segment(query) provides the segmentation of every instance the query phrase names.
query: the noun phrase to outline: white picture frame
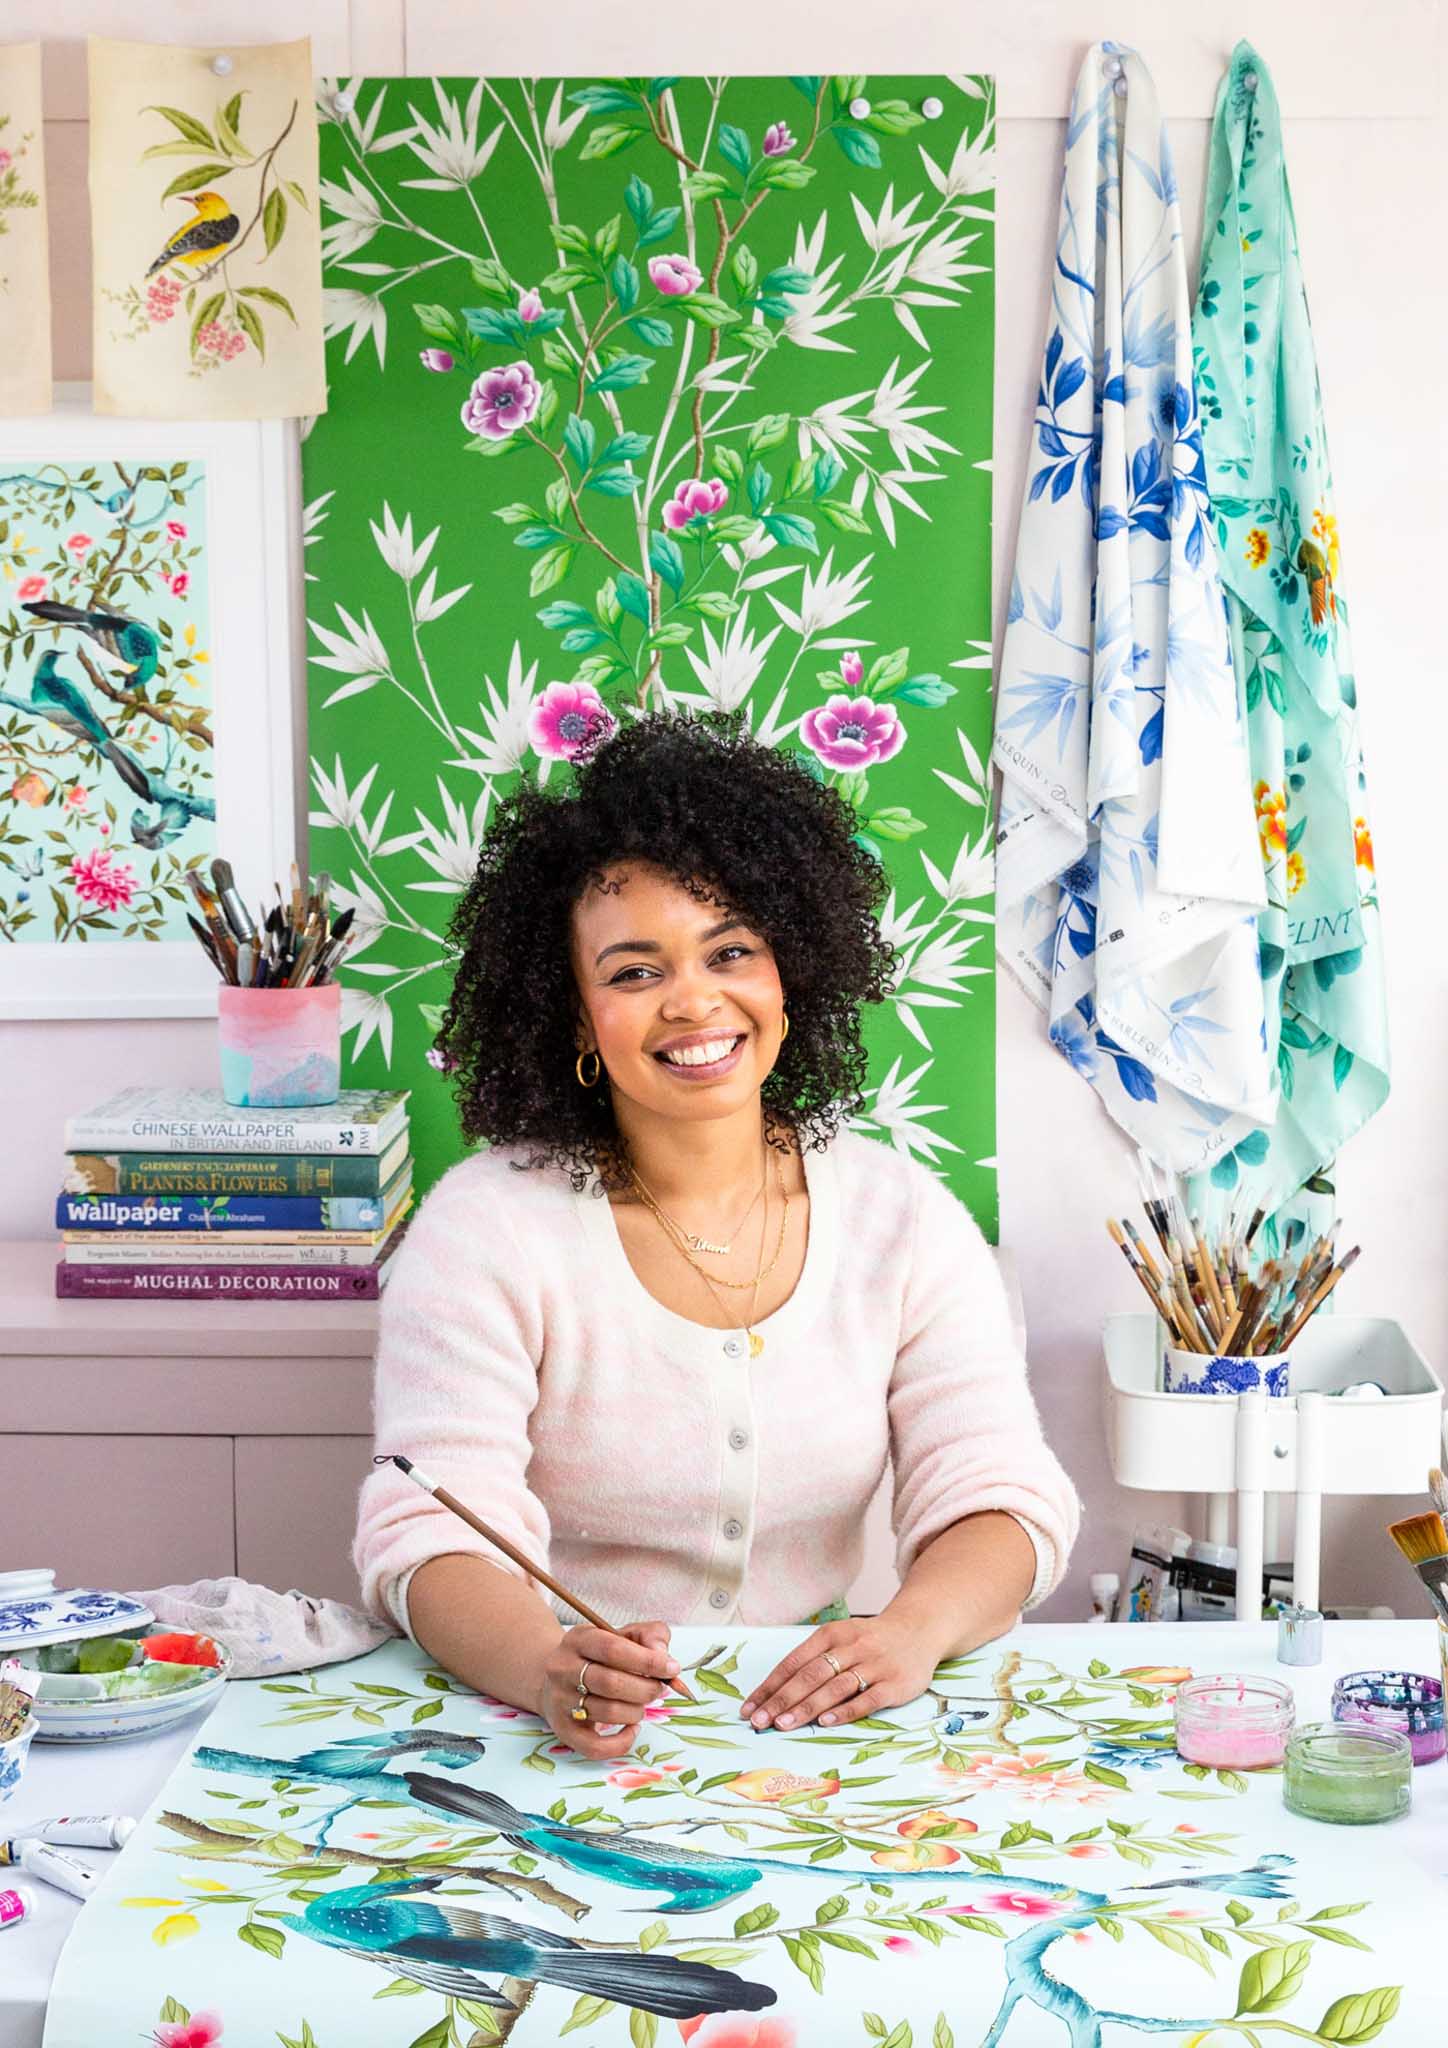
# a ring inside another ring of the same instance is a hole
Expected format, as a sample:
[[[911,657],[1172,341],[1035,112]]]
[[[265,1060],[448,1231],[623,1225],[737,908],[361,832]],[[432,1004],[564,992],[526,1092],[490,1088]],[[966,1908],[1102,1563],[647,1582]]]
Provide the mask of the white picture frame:
[[[299,526],[295,422],[133,420],[95,415],[88,385],[60,385],[51,414],[0,420],[0,460],[200,462],[205,470],[218,847],[231,860],[243,898],[255,902],[266,885],[287,876],[296,847],[292,695],[296,546]],[[105,939],[88,943],[0,942],[0,1019],[211,1016],[216,1010],[217,973],[197,942]]]

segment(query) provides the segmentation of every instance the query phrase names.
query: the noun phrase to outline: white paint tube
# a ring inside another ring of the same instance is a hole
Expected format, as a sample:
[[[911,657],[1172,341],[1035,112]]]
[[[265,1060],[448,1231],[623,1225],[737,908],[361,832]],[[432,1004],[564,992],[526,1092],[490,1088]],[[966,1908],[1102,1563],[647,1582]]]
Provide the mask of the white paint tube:
[[[62,1849],[32,1840],[19,1839],[0,1844],[0,1863],[19,1865],[25,1874],[80,1899],[88,1898],[99,1880],[99,1872]]]
[[[122,1847],[136,1828],[137,1821],[129,1815],[67,1815],[36,1822],[18,1829],[13,1838],[16,1842],[29,1841],[72,1847],[111,1849]]]

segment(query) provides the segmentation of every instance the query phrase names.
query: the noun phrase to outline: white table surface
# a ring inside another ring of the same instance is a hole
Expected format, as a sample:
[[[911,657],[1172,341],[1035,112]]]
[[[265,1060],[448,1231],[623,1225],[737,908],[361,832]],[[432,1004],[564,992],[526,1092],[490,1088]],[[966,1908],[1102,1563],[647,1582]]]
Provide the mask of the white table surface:
[[[12,1797],[0,1807],[0,1835],[9,1836],[29,1823],[67,1813],[143,1815],[160,1792],[178,1762],[203,1729],[212,1709],[206,1710],[157,1735],[112,1743],[73,1745],[32,1743],[26,1771]],[[0,1933],[0,2048],[40,2048],[49,1991],[63,1943],[79,1911],[82,1902],[17,1870],[0,1869],[0,1890],[17,1881],[30,1896],[33,1909],[25,1921]],[[86,1848],[68,1852],[99,1869],[108,1869],[117,1852]]]
[[[28,1770],[10,1801],[0,1808],[0,1834],[62,1812],[142,1816],[155,1801],[182,1755],[201,1737],[209,1712],[149,1739],[91,1746],[32,1745]],[[30,1918],[0,1934],[0,2048],[41,2048],[47,1999],[61,1949],[81,1903],[23,1874],[0,1870],[0,1881],[18,1875],[35,1902]],[[1333,1682],[1347,1671],[1401,1667],[1435,1674],[1439,1668],[1435,1629],[1429,1619],[1326,1623],[1323,1662],[1315,1668],[1276,1667],[1295,1690],[1298,1723],[1328,1718]],[[1235,1670],[1249,1647],[1253,1664],[1273,1655],[1275,1624],[1230,1622],[1163,1629],[1119,1625],[1102,1633],[1102,1655],[1110,1660],[1124,1655],[1123,1642],[1146,1664],[1170,1642],[1174,1656],[1189,1636],[1191,1666],[1199,1673]],[[1395,1825],[1437,1842],[1448,1842],[1448,1762],[1441,1760],[1415,1771],[1413,1812]],[[1081,1624],[1036,1624],[1024,1632],[1041,1637],[1043,1648],[1069,1635],[1079,1648]],[[114,1852],[85,1849],[72,1852],[100,1868],[108,1868]],[[1335,1829],[1333,1847],[1350,1856],[1352,1832]]]

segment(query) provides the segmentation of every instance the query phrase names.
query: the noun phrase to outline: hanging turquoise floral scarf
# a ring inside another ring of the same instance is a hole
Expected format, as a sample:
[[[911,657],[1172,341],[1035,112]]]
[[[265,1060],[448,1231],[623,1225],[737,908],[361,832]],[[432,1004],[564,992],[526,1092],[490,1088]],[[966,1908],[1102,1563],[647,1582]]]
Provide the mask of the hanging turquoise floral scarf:
[[[1209,510],[1191,355],[1190,310],[1175,180],[1154,86],[1136,53],[1106,42],[1089,52],[1072,99],[1045,354],[1003,651],[994,757],[1004,779],[999,832],[999,951],[1047,1013],[1052,1041],[1094,1087],[1111,1115],[1162,1165],[1188,1173],[1265,1139],[1260,1126],[1274,1114],[1274,1072],[1267,1055],[1255,915],[1265,901],[1248,763]]]
[[[1235,661],[1243,681],[1256,812],[1269,901],[1261,920],[1261,968],[1267,999],[1267,1046],[1280,1080],[1281,1099],[1274,1128],[1218,1162],[1211,1178],[1232,1187],[1244,1165],[1256,1199],[1270,1207],[1296,1192],[1384,1102],[1389,1089],[1387,1027],[1376,885],[1356,708],[1357,701],[1321,397],[1275,94],[1265,64],[1245,41],[1237,47],[1215,106],[1194,339],[1205,448]]]

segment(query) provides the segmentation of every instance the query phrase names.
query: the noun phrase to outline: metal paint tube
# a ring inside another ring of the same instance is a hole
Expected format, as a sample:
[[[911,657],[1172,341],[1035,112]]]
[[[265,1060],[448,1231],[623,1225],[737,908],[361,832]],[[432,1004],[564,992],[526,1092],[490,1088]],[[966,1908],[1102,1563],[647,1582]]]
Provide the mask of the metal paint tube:
[[[75,1847],[114,1849],[124,1845],[136,1828],[137,1821],[129,1815],[65,1815],[41,1821],[19,1828],[13,1838],[16,1842],[31,1841]]]
[[[18,1865],[25,1873],[75,1897],[83,1899],[89,1897],[99,1881],[100,1872],[60,1849],[32,1840],[20,1839],[0,1843],[0,1864]]]

